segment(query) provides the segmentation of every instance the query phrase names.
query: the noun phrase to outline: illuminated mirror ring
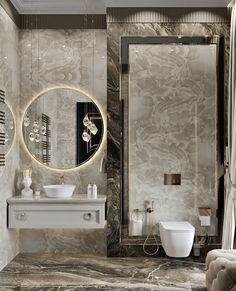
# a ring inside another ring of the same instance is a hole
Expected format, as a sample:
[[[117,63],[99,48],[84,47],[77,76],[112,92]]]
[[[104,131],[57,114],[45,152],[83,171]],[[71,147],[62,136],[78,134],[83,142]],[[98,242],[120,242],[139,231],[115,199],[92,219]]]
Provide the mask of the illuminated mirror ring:
[[[26,109],[22,119],[22,137],[27,151],[41,164],[47,167],[57,170],[68,170],[80,167],[91,160],[99,150],[104,139],[104,131],[105,126],[102,112],[94,99],[84,92],[78,89],[69,87],[56,87],[45,91],[35,97]]]

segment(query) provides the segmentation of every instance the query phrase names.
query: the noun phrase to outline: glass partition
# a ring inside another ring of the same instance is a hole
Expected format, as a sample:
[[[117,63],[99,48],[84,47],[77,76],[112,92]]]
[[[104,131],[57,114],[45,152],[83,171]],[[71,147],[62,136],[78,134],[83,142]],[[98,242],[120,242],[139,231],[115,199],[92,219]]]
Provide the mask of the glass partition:
[[[122,215],[123,226],[122,231],[122,238],[142,238],[149,232],[151,224],[155,225],[155,233],[159,234],[158,227],[158,221],[189,221],[196,229],[196,235],[208,234],[213,236],[217,235],[218,227],[217,215],[218,201],[218,172],[220,161],[220,152],[218,123],[219,119],[218,100],[222,98],[218,81],[220,73],[218,69],[219,42],[220,38],[216,37],[159,37],[135,38],[127,37],[122,39],[122,74],[121,78],[123,113],[123,146]],[[198,211],[200,207],[206,207],[211,209],[211,225],[207,228],[201,228]]]

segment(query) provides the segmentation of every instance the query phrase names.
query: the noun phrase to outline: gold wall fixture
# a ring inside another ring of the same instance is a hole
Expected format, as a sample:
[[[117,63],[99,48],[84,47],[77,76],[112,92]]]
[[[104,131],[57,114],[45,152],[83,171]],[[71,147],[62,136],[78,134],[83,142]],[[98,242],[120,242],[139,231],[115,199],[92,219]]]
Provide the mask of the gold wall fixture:
[[[181,185],[181,174],[164,174],[164,185]]]
[[[207,207],[201,207],[197,210],[199,210],[199,216],[211,216],[212,214],[211,208]]]

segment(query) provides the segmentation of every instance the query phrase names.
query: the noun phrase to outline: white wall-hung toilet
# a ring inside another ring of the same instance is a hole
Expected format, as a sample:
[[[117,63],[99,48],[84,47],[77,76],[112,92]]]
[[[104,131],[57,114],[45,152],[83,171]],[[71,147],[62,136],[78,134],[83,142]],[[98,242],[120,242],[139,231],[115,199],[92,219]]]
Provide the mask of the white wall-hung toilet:
[[[171,221],[167,221],[169,222],[161,222],[159,223],[160,235],[162,243],[162,245],[167,256],[172,257],[188,257],[191,251],[194,239],[195,229],[189,222],[183,221],[177,222]]]

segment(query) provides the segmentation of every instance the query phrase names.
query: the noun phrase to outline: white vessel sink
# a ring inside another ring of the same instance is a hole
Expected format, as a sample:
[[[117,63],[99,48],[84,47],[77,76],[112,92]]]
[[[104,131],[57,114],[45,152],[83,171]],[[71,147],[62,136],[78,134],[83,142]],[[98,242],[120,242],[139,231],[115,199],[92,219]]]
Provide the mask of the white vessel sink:
[[[44,187],[47,197],[52,198],[67,198],[72,197],[74,191],[76,186],[74,185],[67,185],[64,184],[60,185],[50,185],[44,186]]]

